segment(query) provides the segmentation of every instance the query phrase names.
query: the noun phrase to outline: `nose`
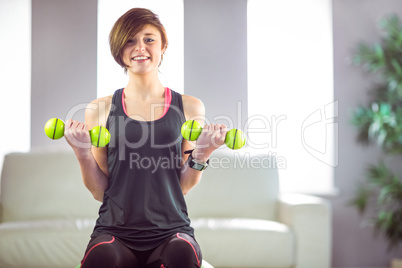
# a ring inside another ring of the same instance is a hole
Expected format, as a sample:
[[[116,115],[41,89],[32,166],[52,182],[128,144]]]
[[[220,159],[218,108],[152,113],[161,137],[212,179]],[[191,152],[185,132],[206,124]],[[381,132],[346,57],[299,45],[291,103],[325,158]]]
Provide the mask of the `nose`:
[[[136,46],[136,50],[141,52],[145,51],[145,46],[144,42],[140,41],[139,41]]]

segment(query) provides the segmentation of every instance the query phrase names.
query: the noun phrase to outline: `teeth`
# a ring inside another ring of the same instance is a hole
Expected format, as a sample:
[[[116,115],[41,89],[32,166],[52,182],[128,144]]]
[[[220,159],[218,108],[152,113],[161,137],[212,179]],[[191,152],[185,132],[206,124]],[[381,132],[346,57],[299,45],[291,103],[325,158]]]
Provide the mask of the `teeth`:
[[[134,57],[133,60],[145,60],[149,58],[150,57],[146,57],[142,56],[140,57]]]

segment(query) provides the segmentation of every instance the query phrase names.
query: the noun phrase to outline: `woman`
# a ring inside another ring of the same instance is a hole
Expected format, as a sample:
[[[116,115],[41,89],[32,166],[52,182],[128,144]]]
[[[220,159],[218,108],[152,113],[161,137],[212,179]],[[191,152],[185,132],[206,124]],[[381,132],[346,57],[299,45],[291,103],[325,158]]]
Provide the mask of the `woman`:
[[[65,136],[75,153],[80,165],[84,183],[96,200],[102,202],[99,212],[99,216],[86,251],[81,262],[81,267],[133,267],[164,267],[179,268],[200,267],[202,261],[201,250],[195,239],[193,230],[190,226],[184,195],[199,182],[203,170],[211,153],[223,143],[227,132],[226,126],[217,124],[206,125],[196,143],[182,139],[180,131],[181,125],[188,119],[198,119],[202,125],[205,113],[204,104],[197,98],[180,94],[162,85],[158,77],[158,70],[168,45],[166,32],[157,15],[146,9],[136,8],[130,10],[118,19],[112,29],[109,37],[111,52],[117,63],[123,67],[129,78],[127,86],[123,89],[116,90],[112,96],[97,99],[90,103],[85,112],[85,124],[70,119],[66,124]],[[101,148],[91,147],[88,129],[98,125],[108,128],[111,134],[111,142],[107,147]]]

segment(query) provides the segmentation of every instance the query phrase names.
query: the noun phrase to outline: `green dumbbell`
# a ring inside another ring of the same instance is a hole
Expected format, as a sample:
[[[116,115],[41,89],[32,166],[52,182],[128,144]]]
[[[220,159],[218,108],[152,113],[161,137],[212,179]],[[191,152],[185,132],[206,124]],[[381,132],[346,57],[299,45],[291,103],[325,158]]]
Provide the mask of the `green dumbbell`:
[[[62,138],[64,135],[65,124],[61,119],[55,118],[51,118],[53,119],[48,120],[44,128],[45,133],[49,138],[54,140]],[[90,132],[91,142],[93,146],[98,147],[103,147],[107,145],[110,141],[110,133],[105,127],[97,126],[88,131]]]
[[[184,139],[191,141],[193,141],[197,140],[202,131],[202,127],[200,123],[194,120],[188,120],[182,125],[181,130],[182,135]],[[241,130],[237,129],[232,129],[227,132],[225,140],[225,144],[231,149],[236,150],[241,148],[245,145],[246,141],[244,133]]]

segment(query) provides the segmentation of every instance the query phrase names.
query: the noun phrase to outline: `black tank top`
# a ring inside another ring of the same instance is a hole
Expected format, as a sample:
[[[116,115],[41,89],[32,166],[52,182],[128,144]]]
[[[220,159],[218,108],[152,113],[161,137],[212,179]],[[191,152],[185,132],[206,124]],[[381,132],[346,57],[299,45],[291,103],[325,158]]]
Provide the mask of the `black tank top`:
[[[185,201],[180,185],[181,148],[182,138],[180,130],[185,120],[181,95],[171,89],[172,98],[170,106],[165,115],[154,121],[137,121],[127,116],[123,110],[122,99],[123,89],[119,89],[114,94],[112,100],[112,106],[106,125],[111,134],[111,140],[107,149],[108,158],[109,178],[108,187],[105,191],[104,196],[92,237],[96,237],[102,234],[111,234],[134,250],[148,250],[156,247],[171,235],[180,232],[194,236],[194,231],[190,224]]]

